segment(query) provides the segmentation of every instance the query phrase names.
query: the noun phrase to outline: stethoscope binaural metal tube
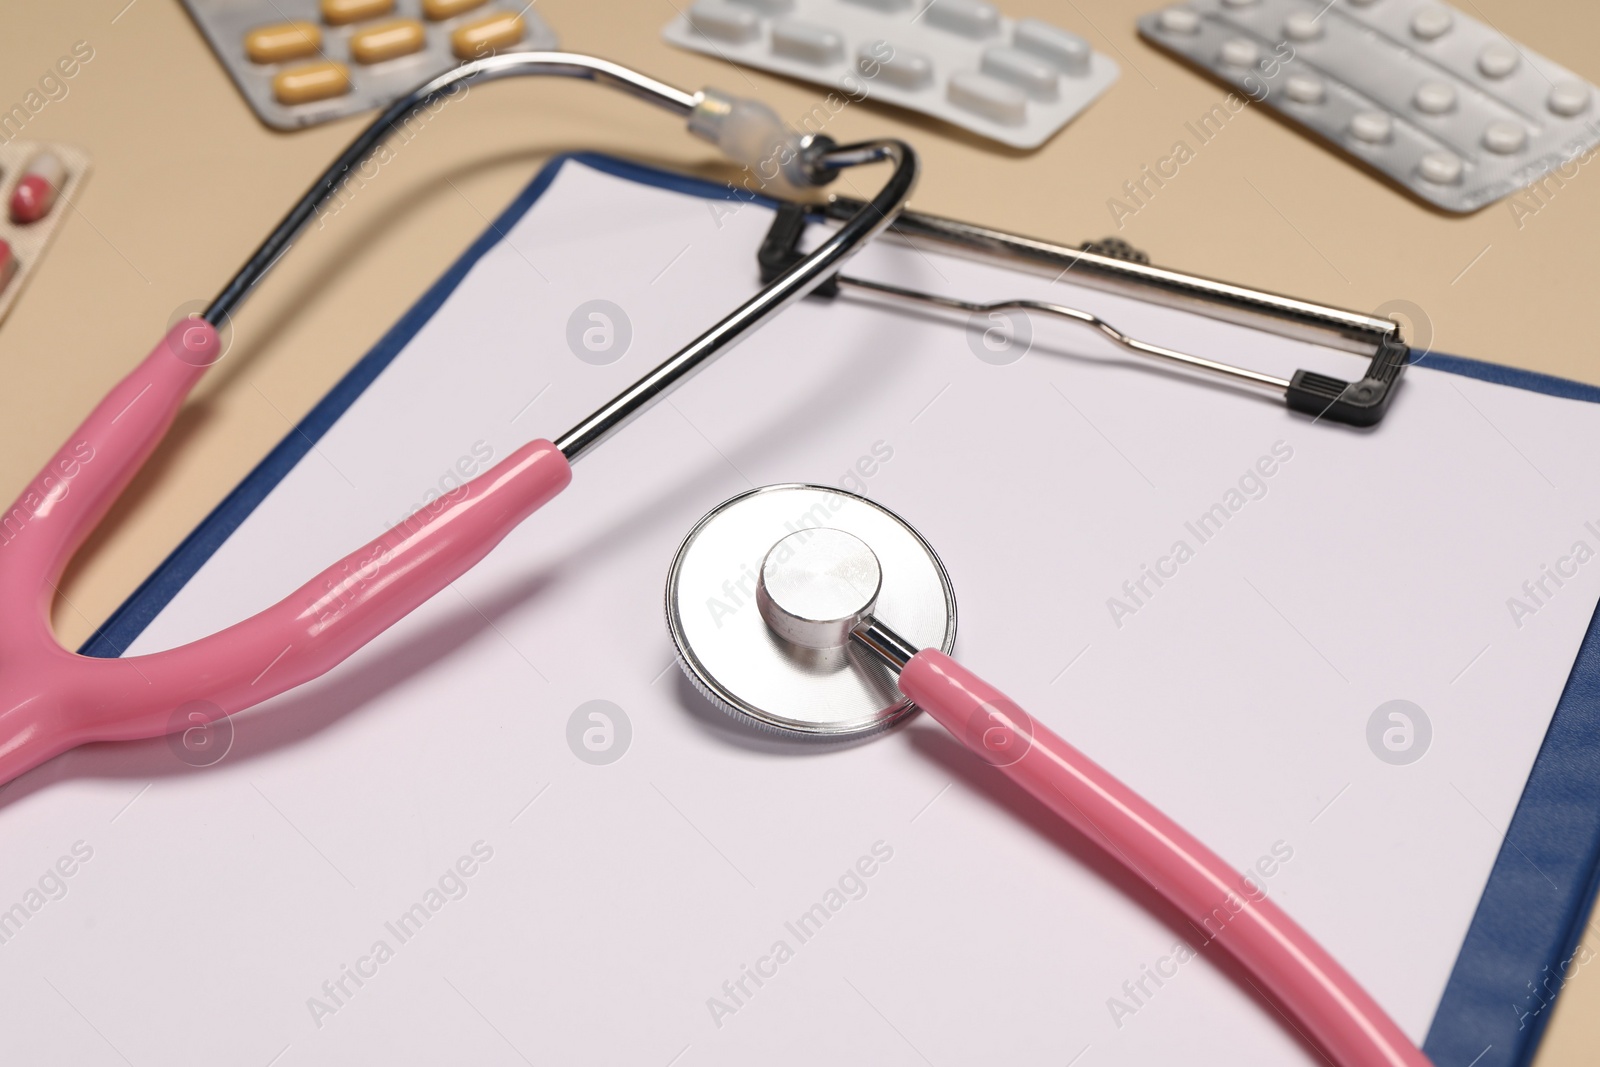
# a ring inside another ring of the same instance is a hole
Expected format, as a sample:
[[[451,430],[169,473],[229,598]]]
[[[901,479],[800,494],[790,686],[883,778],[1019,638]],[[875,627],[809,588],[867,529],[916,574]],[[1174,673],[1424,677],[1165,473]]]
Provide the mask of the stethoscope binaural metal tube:
[[[556,447],[572,462],[712,360],[744,334],[819,286],[835,268],[869,239],[888,226],[909,195],[916,178],[916,159],[911,149],[900,141],[882,140],[821,151],[815,161],[825,172],[836,167],[860,165],[884,160],[893,162],[896,168],[878,194],[819,247],[728,316],[556,440]]]
[[[301,197],[200,316],[218,329],[288,249],[318,208],[334,194],[342,182],[382,145],[406,116],[469,83],[525,75],[546,75],[582,78],[614,87],[684,116],[694,109],[697,97],[610,61],[576,53],[526,52],[491,56],[460,64],[393,102],[356,137]]]
[[[885,161],[894,163],[894,170],[877,195],[860,206],[828,240],[730,314],[554,441],[558,449],[572,463],[733,345],[742,336],[818,286],[865,242],[888,226],[903,207],[918,177],[916,154],[903,142],[885,139],[838,147],[826,137],[801,138],[802,172],[814,185],[826,184],[839,169]],[[576,53],[532,52],[492,56],[460,65],[397,100],[357,136],[296,203],[207,308],[202,318],[219,328],[290,247],[298,234],[351,172],[375,152],[406,116],[469,83],[526,75],[548,75],[587,79],[617,89],[678,114],[690,117],[708,98],[705,92],[691,94],[609,61]]]

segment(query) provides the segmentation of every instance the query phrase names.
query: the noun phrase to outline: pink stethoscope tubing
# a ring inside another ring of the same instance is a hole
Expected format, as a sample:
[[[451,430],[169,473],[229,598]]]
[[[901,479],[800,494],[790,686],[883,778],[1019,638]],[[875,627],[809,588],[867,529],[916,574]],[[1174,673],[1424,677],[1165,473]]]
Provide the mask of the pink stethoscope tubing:
[[[1319,944],[1252,883],[1184,829],[982,679],[936,649],[924,649],[911,658],[900,671],[899,688],[986,763],[990,763],[1178,909],[1187,920],[1235,957],[1339,1067],[1429,1067],[1430,1063],[1363,988]]]
[[[0,602],[18,606],[0,615],[0,782],[5,782],[81,742],[157,737],[176,728],[175,711],[198,700],[214,705],[215,717],[240,711],[325,673],[470,568],[520,522],[567,485],[572,473],[566,457],[546,439],[529,442],[456,492],[425,505],[404,522],[332,565],[275,605],[224,630],[171,650],[127,658],[89,658],[60,647],[50,629],[49,613],[62,569],[165,433],[188,392],[222,350],[216,330],[203,320],[188,320],[176,326],[134,370],[113,388],[42,470],[7,513],[0,551]]]

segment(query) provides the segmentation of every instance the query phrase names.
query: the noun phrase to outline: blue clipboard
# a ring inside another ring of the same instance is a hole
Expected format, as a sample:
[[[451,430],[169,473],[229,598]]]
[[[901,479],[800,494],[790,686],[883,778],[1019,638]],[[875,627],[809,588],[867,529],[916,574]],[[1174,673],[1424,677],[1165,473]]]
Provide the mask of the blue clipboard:
[[[1426,1037],[1424,1052],[1440,1067],[1519,1067],[1531,1062],[1559,991],[1575,969],[1577,947],[1600,882],[1600,622],[1599,610],[1590,623]],[[520,220],[570,161],[612,176],[706,199],[734,199],[773,208],[775,200],[591,152],[554,157],[426,293],[152,573],[79,650],[84,656],[119,657],[253,510],[397,356],[486,253]],[[1515,368],[1431,352],[1412,360],[1433,369],[1567,399],[1600,403],[1600,388]]]

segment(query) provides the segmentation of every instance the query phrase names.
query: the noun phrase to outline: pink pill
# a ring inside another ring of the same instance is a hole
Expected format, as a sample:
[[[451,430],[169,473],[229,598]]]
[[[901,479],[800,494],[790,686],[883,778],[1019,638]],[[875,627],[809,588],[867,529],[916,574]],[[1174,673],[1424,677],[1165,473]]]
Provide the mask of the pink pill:
[[[32,223],[46,216],[54,206],[59,189],[65,178],[65,168],[54,154],[43,151],[30,161],[12,193],[9,206],[11,221],[20,224]]]

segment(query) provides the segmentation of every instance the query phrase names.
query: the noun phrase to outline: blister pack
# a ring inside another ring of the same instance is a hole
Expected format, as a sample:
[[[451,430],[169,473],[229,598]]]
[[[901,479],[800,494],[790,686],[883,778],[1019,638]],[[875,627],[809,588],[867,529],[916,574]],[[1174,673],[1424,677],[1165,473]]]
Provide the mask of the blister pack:
[[[492,0],[184,0],[185,6],[256,115],[269,126],[290,131],[381,106],[463,61],[500,52],[555,49],[556,37],[528,5]]]
[[[0,143],[0,274],[0,320],[6,316],[38,266],[88,172],[90,159],[82,150],[65,144],[14,140]]]
[[[1436,206],[1452,212],[1470,212],[1510,194],[1557,168],[1566,168],[1600,142],[1593,87],[1565,69],[1456,10],[1427,0],[1193,0],[1142,17],[1141,36],[1255,98]]]
[[[877,100],[918,111],[1013,147],[1036,148],[1101,95],[1118,78],[1118,66],[1070,30],[1036,19],[1010,20],[984,0],[698,0],[664,28],[664,37],[674,45],[837,89],[845,101]]]

